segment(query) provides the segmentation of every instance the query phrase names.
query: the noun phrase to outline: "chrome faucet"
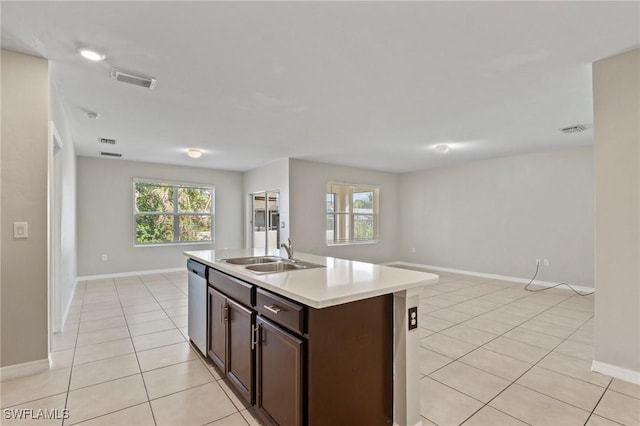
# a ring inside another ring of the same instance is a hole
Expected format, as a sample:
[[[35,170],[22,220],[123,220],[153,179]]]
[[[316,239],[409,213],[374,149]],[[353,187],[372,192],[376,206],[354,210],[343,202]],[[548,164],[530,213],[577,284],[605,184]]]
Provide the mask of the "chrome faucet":
[[[288,243],[289,243],[288,247],[285,243],[282,243],[280,247],[285,249],[287,251],[288,259],[293,260],[294,253],[292,244],[290,238],[288,238]]]

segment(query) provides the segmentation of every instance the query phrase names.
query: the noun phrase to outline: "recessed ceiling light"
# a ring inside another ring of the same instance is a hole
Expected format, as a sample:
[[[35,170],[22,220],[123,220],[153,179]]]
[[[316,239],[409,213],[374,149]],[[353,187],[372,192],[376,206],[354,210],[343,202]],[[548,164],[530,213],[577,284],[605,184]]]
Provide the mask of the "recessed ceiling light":
[[[79,53],[85,58],[92,61],[100,61],[105,59],[105,55],[90,49],[83,48],[79,50]]]
[[[202,155],[202,151],[198,149],[189,149],[187,152],[188,156],[192,158],[200,158]]]
[[[436,153],[441,154],[447,154],[450,150],[450,146],[447,144],[439,144],[433,147]]]

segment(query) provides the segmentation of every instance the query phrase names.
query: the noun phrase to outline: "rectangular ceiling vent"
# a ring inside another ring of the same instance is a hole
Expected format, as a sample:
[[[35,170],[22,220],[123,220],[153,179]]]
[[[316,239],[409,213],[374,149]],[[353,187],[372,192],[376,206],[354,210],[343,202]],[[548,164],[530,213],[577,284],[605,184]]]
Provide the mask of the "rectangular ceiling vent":
[[[102,138],[98,138],[98,141],[101,143],[114,145],[116,142],[116,140],[114,139]]]
[[[120,158],[118,157],[122,157],[122,154],[118,153],[106,152],[101,152],[100,154],[103,156],[115,157]]]
[[[121,82],[132,84],[134,85],[151,89],[155,86],[157,79],[151,77],[124,72],[116,69],[112,69],[111,74],[111,78]]]
[[[586,127],[582,125],[574,125],[576,126],[572,126],[560,129],[561,132],[566,134],[577,133],[581,132],[587,129],[586,128]]]

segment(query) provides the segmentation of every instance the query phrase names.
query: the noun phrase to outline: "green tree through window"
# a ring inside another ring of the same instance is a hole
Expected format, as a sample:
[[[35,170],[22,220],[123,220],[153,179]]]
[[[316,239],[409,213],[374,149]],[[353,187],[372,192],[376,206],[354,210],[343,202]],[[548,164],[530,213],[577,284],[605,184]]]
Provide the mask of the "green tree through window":
[[[136,229],[135,244],[140,245],[213,241],[214,188],[187,184],[174,184],[144,181],[134,181],[134,216]]]

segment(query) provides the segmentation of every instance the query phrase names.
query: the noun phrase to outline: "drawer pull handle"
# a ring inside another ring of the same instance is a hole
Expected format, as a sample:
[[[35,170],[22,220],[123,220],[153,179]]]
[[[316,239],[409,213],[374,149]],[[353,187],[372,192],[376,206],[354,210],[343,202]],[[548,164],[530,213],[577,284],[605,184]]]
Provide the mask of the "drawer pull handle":
[[[277,314],[282,311],[284,311],[284,309],[274,304],[270,305],[263,305],[264,308],[269,311],[275,314]]]

